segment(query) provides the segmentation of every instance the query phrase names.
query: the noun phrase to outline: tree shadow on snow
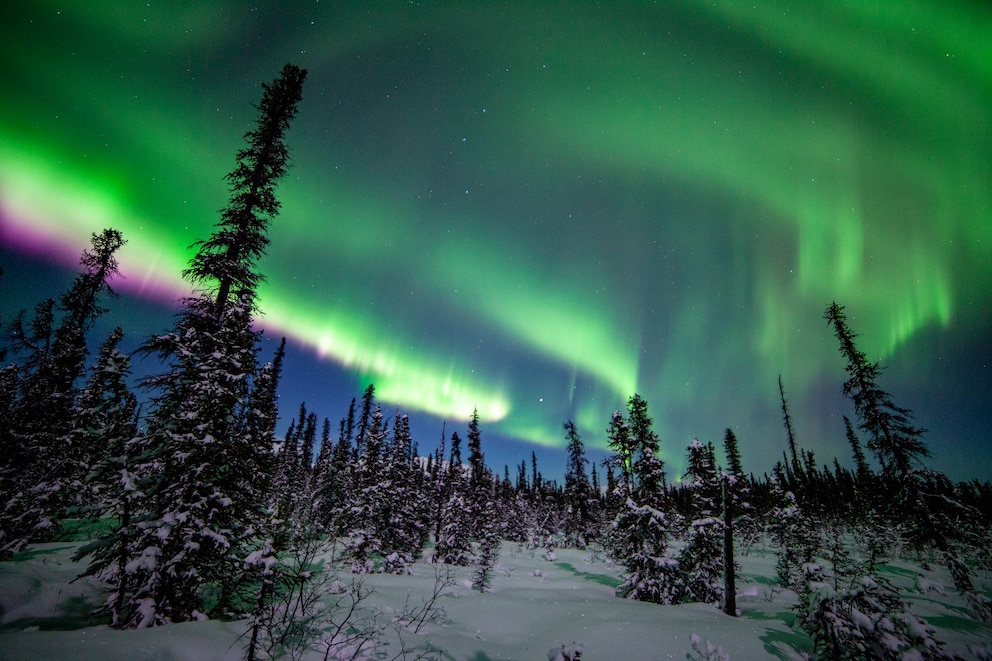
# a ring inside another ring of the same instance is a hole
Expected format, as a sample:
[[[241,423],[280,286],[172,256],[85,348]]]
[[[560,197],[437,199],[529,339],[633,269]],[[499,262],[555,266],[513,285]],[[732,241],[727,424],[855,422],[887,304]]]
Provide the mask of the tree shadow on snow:
[[[805,634],[793,631],[788,632],[779,630],[766,629],[764,634],[759,637],[768,653],[785,661],[795,658],[795,651],[813,652],[812,640]]]
[[[575,575],[586,580],[606,586],[615,589],[623,582],[613,576],[584,572],[577,569],[569,563],[563,562],[556,562],[555,566],[563,570],[570,572]]]
[[[34,616],[21,618],[0,624],[0,632],[22,631],[31,628],[36,628],[40,631],[70,631],[109,623],[109,618],[105,615],[97,615],[93,613],[94,607],[85,597],[73,596],[63,601],[57,608],[60,613],[50,616]]]

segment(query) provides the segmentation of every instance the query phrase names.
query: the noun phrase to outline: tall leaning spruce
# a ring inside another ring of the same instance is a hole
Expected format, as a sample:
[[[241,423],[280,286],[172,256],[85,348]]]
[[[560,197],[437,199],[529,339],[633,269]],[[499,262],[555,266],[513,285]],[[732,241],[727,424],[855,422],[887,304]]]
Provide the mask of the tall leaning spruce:
[[[958,500],[950,480],[943,474],[922,464],[931,455],[923,440],[924,430],[914,425],[912,411],[895,405],[891,396],[876,383],[881,370],[878,362],[870,362],[855,344],[856,335],[848,326],[843,307],[834,302],[825,310],[824,319],[832,326],[839,343],[839,350],[847,361],[846,370],[850,378],[844,383],[843,391],[853,404],[860,428],[868,437],[867,445],[882,467],[881,486],[889,509],[881,515],[906,522],[908,542],[916,548],[935,548],[946,565],[957,590],[962,595],[977,618],[986,623],[992,622],[992,600],[976,590],[964,558],[975,553],[976,541],[962,522],[978,520],[979,514]]]
[[[260,333],[253,328],[257,286],[264,278],[256,265],[268,245],[267,229],[280,208],[275,195],[276,182],[286,173],[289,155],[284,139],[301,97],[306,71],[287,64],[273,84],[264,84],[257,123],[245,136],[247,146],[238,152],[236,168],[229,174],[230,200],[210,239],[193,244],[198,250],[183,274],[193,293],[184,300],[173,331],[149,338],[143,351],[160,356],[167,371],[144,382],[152,392],[152,408],[144,435],[135,441],[134,456],[145,499],[134,558],[128,566],[134,575],[129,625],[138,627],[192,619],[209,607],[222,613],[238,609],[242,560],[256,540],[265,513],[269,443],[253,431],[247,405],[255,388],[274,386],[259,377],[257,350]]]

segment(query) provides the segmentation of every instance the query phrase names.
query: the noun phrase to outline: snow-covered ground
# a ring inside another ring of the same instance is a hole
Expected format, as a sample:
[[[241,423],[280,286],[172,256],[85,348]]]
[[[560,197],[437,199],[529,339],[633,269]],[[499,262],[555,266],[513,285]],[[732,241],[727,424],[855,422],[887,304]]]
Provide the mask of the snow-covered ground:
[[[424,559],[413,566],[411,575],[373,575],[364,577],[365,587],[374,590],[367,604],[377,610],[379,623],[385,624],[379,658],[392,659],[402,650],[397,630],[401,631],[405,647],[437,650],[430,658],[476,661],[507,659],[545,661],[549,650],[577,640],[584,644],[583,660],[685,659],[692,650],[691,635],[720,646],[735,660],[800,659],[799,650],[811,650],[811,640],[792,626],[795,595],[774,586],[774,555],[759,548],[739,560],[738,601],[741,617],[729,617],[712,605],[660,606],[615,598],[613,587],[619,583],[620,569],[590,552],[558,549],[552,562],[539,550],[532,553],[505,542],[490,592],[483,594],[471,590],[472,568],[457,568],[452,595],[439,600],[445,617],[421,628],[419,633],[387,625],[406,604],[417,606],[435,586],[434,566]],[[69,560],[77,544],[57,543],[34,546],[15,561],[0,563],[0,659],[39,661],[48,659],[177,661],[244,658],[246,622],[200,621],[137,631],[117,631],[93,622],[89,611],[104,599],[97,583],[87,579],[71,582],[82,568]],[[992,645],[992,627],[972,621],[943,568],[928,570],[901,561],[885,566],[882,576],[898,587],[915,612],[936,627],[948,650],[977,659],[973,646]],[[992,577],[981,575],[977,587],[988,595]],[[324,658],[316,652],[305,658]]]

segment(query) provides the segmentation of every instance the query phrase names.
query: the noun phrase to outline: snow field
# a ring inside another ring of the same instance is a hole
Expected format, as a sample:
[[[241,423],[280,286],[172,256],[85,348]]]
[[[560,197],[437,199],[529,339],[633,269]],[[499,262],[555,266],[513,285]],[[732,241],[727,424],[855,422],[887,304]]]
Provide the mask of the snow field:
[[[418,634],[400,628],[406,648],[432,649],[439,652],[428,658],[467,661],[547,659],[548,650],[576,640],[585,644],[584,661],[686,659],[693,634],[722,648],[735,660],[800,659],[797,649],[811,651],[810,639],[790,626],[795,595],[774,585],[775,555],[756,547],[749,556],[739,556],[738,606],[742,617],[731,618],[710,604],[663,606],[615,598],[613,589],[620,581],[621,569],[585,551],[558,548],[556,562],[546,560],[542,551],[521,551],[516,544],[504,543],[490,593],[482,594],[471,590],[472,567],[453,568],[456,584],[439,603],[445,617],[423,626]],[[77,543],[39,544],[15,561],[0,563],[0,660],[43,661],[49,659],[165,661],[233,661],[243,657],[245,622],[202,621],[136,631],[116,631],[104,625],[93,626],[88,612],[104,599],[96,583],[88,578],[71,583],[82,567],[70,560]],[[972,658],[981,658],[967,647],[992,643],[992,627],[972,621],[943,568],[924,569],[903,561],[887,565],[881,575],[895,585],[914,610],[937,628],[948,649]],[[389,624],[406,605],[416,607],[433,592],[436,574],[427,554],[405,575],[375,574],[361,577],[373,593],[366,604],[380,610],[379,621],[384,624],[382,658],[392,659],[401,649],[397,628]],[[979,588],[987,593],[992,584],[988,575],[979,575]],[[323,658],[314,652],[305,659]]]

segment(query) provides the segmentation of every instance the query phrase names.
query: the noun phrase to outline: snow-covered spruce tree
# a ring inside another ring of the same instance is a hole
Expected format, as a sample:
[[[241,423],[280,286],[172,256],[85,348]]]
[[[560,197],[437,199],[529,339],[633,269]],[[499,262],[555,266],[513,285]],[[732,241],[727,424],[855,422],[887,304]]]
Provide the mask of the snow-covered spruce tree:
[[[299,467],[299,434],[297,430],[297,421],[294,417],[290,423],[283,440],[273,460],[274,469],[270,495],[272,509],[279,520],[290,521],[296,514],[299,495],[297,488],[297,475]]]
[[[313,505],[322,527],[326,528],[330,513],[327,503],[327,495],[333,488],[334,475],[331,461],[333,448],[331,441],[331,424],[329,419],[325,417],[322,422],[320,444],[319,450],[313,468],[313,483],[312,492],[314,500]]]
[[[735,543],[740,544],[744,549],[745,556],[758,536],[758,527],[751,505],[751,492],[750,481],[744,473],[742,460],[736,436],[732,429],[726,428],[724,436],[724,451],[729,467],[722,477],[722,492],[724,532],[724,561],[725,575],[724,590],[725,596],[724,611],[731,615],[736,615],[736,590],[735,586],[737,567],[734,557]]]
[[[54,321],[54,299],[47,299],[35,306],[30,323],[23,321],[26,313],[22,310],[6,330],[14,342],[13,351],[25,354],[20,364],[12,363],[3,369],[4,426],[0,428],[4,461],[0,463],[0,559],[20,550],[34,538],[51,533],[54,523],[31,505],[30,492],[38,482],[38,454],[40,443],[35,443],[35,435],[30,430],[30,409],[23,399],[26,388],[33,374],[49,355]]]
[[[435,451],[428,467],[429,473],[430,525],[435,543],[441,538],[443,508],[450,494],[450,485],[447,479],[448,473],[445,462],[446,432],[444,423],[442,426],[442,430],[438,446]],[[432,560],[437,561],[436,553]]]
[[[347,417],[340,420],[338,439],[331,451],[329,472],[331,476],[321,494],[323,515],[322,524],[331,536],[335,538],[346,536],[349,518],[347,508],[352,496],[355,475],[352,443],[353,437],[355,400],[352,399]]]
[[[835,589],[823,576],[816,576],[819,566],[807,565],[811,578],[797,605],[797,621],[813,640],[817,658],[836,660],[878,659],[895,661],[905,659],[932,661],[949,658],[932,626],[908,610],[895,591],[879,579],[870,575],[864,576],[858,584],[848,588]]]
[[[529,532],[528,523],[529,506],[528,491],[526,480],[526,462],[521,461],[518,471],[516,483],[506,484],[501,495],[502,502],[501,521],[501,537],[506,540],[521,543],[525,543],[528,539]]]
[[[285,338],[282,337],[272,360],[265,363],[257,373],[249,395],[245,415],[245,431],[248,445],[257,448],[270,448],[269,452],[258,452],[259,471],[250,482],[254,492],[253,498],[261,502],[271,502],[273,498],[273,482],[277,464],[277,457],[271,450],[275,445],[275,432],[278,416],[278,403],[277,388],[281,377],[283,360],[285,355]],[[270,508],[269,517],[273,515],[274,510]]]
[[[371,573],[377,569],[377,560],[383,557],[383,537],[388,524],[387,511],[391,486],[385,461],[385,447],[388,429],[380,407],[377,403],[369,416],[369,421],[362,435],[362,447],[355,473],[356,489],[351,493],[350,524],[347,534],[346,549],[352,560],[351,569],[352,573]]]
[[[311,513],[315,508],[320,509],[316,499],[316,486],[313,479],[314,474],[313,451],[316,441],[317,425],[318,421],[316,413],[307,411],[305,416],[301,416],[301,422],[298,428],[299,444],[297,459],[298,463],[293,478],[293,488],[296,494],[295,499],[295,511],[307,510],[307,519],[312,519]]]
[[[217,329],[211,300],[202,299],[199,310],[189,301],[177,332],[153,338],[146,346],[155,346],[171,367],[167,373],[146,379],[145,383],[158,392],[152,399],[153,411],[135,454],[135,468],[144,481],[146,521],[139,526],[138,555],[128,566],[136,573],[138,613],[132,624],[140,626],[188,620],[208,607],[205,598],[208,590],[231,594],[234,586],[225,585],[241,574],[240,559],[248,555],[255,524],[265,518],[267,499],[259,498],[253,483],[259,476],[270,448],[254,447],[245,429],[243,406],[249,394],[249,377],[254,371],[256,333],[250,326],[251,310],[247,300],[226,310]]]
[[[462,465],[461,448],[461,439],[457,432],[452,432],[450,453],[447,469],[446,481],[448,494],[448,499],[442,504],[440,522],[440,535],[436,540],[434,560],[447,564],[460,565],[469,565],[472,559],[471,536],[471,521],[467,514],[468,506],[468,481]]]
[[[876,575],[878,569],[886,560],[891,559],[902,542],[902,526],[894,524],[873,509],[869,509],[852,524],[851,530],[862,568],[861,573],[871,575]]]
[[[659,440],[652,427],[645,400],[635,393],[628,401],[629,423],[614,414],[610,429],[629,429],[629,443],[625,445],[623,435],[615,450],[614,464],[622,470],[633,459],[628,486],[621,481],[618,485],[624,503],[614,520],[607,541],[607,550],[616,561],[624,566],[627,572],[624,581],[617,589],[618,596],[661,604],[679,603],[684,593],[684,585],[679,574],[676,561],[666,556],[670,516],[666,501],[663,462],[658,458]]]
[[[856,470],[856,475],[859,486],[868,486],[862,483],[868,483],[872,477],[872,472],[869,466],[861,445],[861,442],[850,421],[847,416],[843,416],[845,427],[845,433],[852,450],[852,456],[855,462]]]
[[[387,445],[385,459],[388,487],[385,492],[383,518],[383,529],[381,535],[384,558],[383,571],[393,573],[407,572],[407,567],[420,555],[426,540],[428,530],[426,489],[422,470],[414,464],[413,450],[408,417],[397,412],[394,418],[391,437]]]
[[[498,533],[501,539],[521,543],[527,540],[526,513],[524,495],[519,493],[510,479],[508,466],[504,466],[504,477],[497,486],[496,495],[497,513],[499,522]]]
[[[564,544],[569,547],[584,549],[596,535],[596,526],[593,517],[594,500],[591,486],[586,471],[587,461],[583,444],[573,422],[570,420],[563,423],[567,444],[567,460],[564,493],[565,504],[564,529]]]
[[[891,520],[905,520],[908,541],[918,547],[929,546],[938,551],[952,575],[956,588],[967,600],[974,614],[982,621],[992,623],[992,601],[975,590],[970,574],[961,558],[969,541],[961,534],[964,529],[956,522],[972,517],[970,509],[957,501],[945,475],[923,467],[921,462],[931,454],[922,439],[925,430],[914,425],[912,411],[894,405],[893,398],[876,383],[881,370],[878,362],[870,362],[855,344],[856,334],[848,327],[843,307],[834,302],[825,311],[824,318],[833,328],[839,343],[839,351],[847,360],[846,370],[849,376],[843,387],[844,394],[851,400],[859,421],[859,428],[868,435],[868,446],[882,467],[881,480],[889,496]]]
[[[691,492],[691,520],[687,542],[677,556],[678,568],[684,582],[684,600],[692,602],[717,603],[724,597],[723,578],[724,574],[723,557],[724,529],[720,513],[721,479],[716,468],[713,447],[694,439],[688,448],[688,466],[682,482]]]
[[[474,559],[476,567],[473,587],[482,592],[489,591],[493,572],[498,559],[500,543],[497,510],[494,500],[495,486],[492,474],[485,465],[484,456],[481,446],[481,433],[479,422],[478,411],[474,409],[468,429],[469,466],[470,470],[467,487],[467,497],[470,537],[476,550]]]
[[[107,524],[106,533],[79,549],[73,559],[92,558],[81,576],[96,576],[113,587],[103,607],[111,614],[111,626],[117,628],[127,619],[128,613],[124,610],[130,585],[126,566],[132,555],[132,541],[135,536],[133,514],[141,496],[137,479],[130,466],[130,445],[136,434],[136,400],[127,383],[131,367],[130,358],[119,351],[118,345],[123,336],[123,330],[118,326],[103,345],[88,382],[81,391],[77,400],[71,443],[93,449],[84,483],[75,486],[86,493],[87,506],[83,513],[94,519],[103,519]]]
[[[55,301],[50,299],[36,306],[34,318],[26,328],[22,311],[7,329],[15,352],[23,356],[20,369],[7,371],[8,392],[7,428],[3,438],[4,467],[0,469],[0,555],[18,550],[28,543],[54,535],[66,507],[81,505],[71,484],[82,480],[88,468],[84,448],[64,445],[71,427],[78,380],[83,376],[87,351],[86,337],[99,316],[106,312],[99,299],[113,293],[109,282],[118,272],[116,253],[126,242],[118,230],[107,229],[91,236],[92,248],[83,251],[80,260],[81,270],[68,290]]]
[[[166,371],[144,381],[152,392],[152,410],[135,459],[136,470],[149,479],[145,504],[147,521],[140,525],[135,557],[127,566],[135,575],[133,627],[192,619],[209,606],[208,597],[220,593],[220,608],[234,607],[224,599],[244,576],[242,561],[255,548],[256,524],[266,518],[266,501],[253,487],[272,449],[248,430],[246,409],[258,370],[256,352],[260,333],[253,328],[257,284],[264,278],[256,266],[268,243],[268,225],[279,209],[274,188],[287,169],[288,151],[283,139],[300,101],[306,71],[287,64],[272,85],[264,84],[257,123],[246,135],[247,147],[238,152],[236,168],[227,176],[231,196],[211,237],[195,244],[197,251],[183,275],[194,291],[184,300],[173,331],[148,339],[143,351],[160,356]]]
[[[807,581],[804,567],[812,563],[821,546],[821,540],[818,526],[815,521],[801,509],[792,491],[784,491],[781,483],[777,481],[773,483],[772,496],[778,501],[771,514],[771,523],[767,526],[777,553],[776,576],[780,585],[798,592],[804,589]]]

